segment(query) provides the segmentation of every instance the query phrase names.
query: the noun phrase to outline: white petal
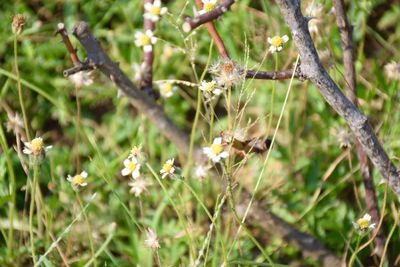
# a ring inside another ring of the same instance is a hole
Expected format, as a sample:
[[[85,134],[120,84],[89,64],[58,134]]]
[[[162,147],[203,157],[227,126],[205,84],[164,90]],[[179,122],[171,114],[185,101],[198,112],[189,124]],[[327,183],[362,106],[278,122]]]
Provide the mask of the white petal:
[[[80,184],[80,186],[85,187],[83,186],[87,186],[87,185],[86,181],[85,183]]]
[[[128,166],[131,161],[129,159],[125,159],[123,162],[123,164],[126,168]]]
[[[145,33],[148,37],[152,37],[154,35],[152,31],[148,29],[148,31],[147,29]]]
[[[137,178],[140,176],[140,172],[137,170],[132,173],[132,178],[136,179]]]
[[[145,3],[144,5],[144,9],[147,11],[148,11],[152,8],[152,4],[148,2],[149,3]]]
[[[142,35],[143,33],[138,31],[134,33],[136,34],[133,36],[137,39],[139,39]]]
[[[88,174],[86,171],[82,171],[80,175],[84,178],[87,178]]]
[[[203,153],[207,155],[208,157],[211,153],[211,148],[209,147],[204,147],[203,149]]]
[[[71,182],[72,180],[72,176],[70,175],[67,176],[67,181]]]
[[[173,167],[172,167],[169,172],[170,174],[171,172],[171,174],[175,172],[175,168]]]
[[[221,144],[222,140],[222,138],[220,137],[218,137],[213,140],[213,144]]]
[[[282,50],[282,46],[279,46],[277,49],[277,51],[281,51]]]
[[[168,8],[166,7],[162,7],[160,11],[161,16],[162,15],[167,13],[168,12]]]
[[[375,229],[376,224],[374,223],[370,225],[367,227],[370,229]]]
[[[229,153],[226,151],[224,151],[220,153],[219,156],[223,158],[225,158],[229,156]]]
[[[210,159],[214,162],[219,162],[221,158],[219,155],[217,155],[213,157]]]
[[[160,174],[164,174],[165,172],[164,168],[163,170],[162,168],[160,171]]]
[[[151,43],[154,44],[157,42],[157,38],[155,37],[151,37]]]
[[[152,19],[153,15],[149,13],[144,13],[144,15],[143,15],[145,19]]]
[[[362,217],[369,222],[370,220],[371,222],[371,216],[367,213]]]
[[[152,50],[152,45],[147,45],[143,47],[144,52],[151,52]]]
[[[153,2],[153,6],[158,7],[162,6],[161,5],[161,1],[160,0],[156,0]]]
[[[46,151],[50,150],[53,146],[51,144],[50,146],[46,146],[45,148],[45,152]]]
[[[220,95],[222,92],[222,90],[217,88],[218,89],[214,89],[213,92],[215,95]]]
[[[135,46],[137,47],[141,47],[142,45],[142,44],[139,40],[135,40]]]
[[[290,38],[286,35],[285,35],[281,37],[282,40],[285,44],[289,39]]]
[[[28,155],[32,154],[32,151],[28,148],[24,148],[23,151],[24,154],[28,154]]]
[[[124,170],[123,168],[121,172],[122,176],[126,176],[130,174],[130,170],[128,168],[124,168]]]
[[[272,38],[268,37],[267,41],[268,41],[269,44],[272,44]]]
[[[271,53],[275,53],[276,51],[276,47],[274,46],[270,46],[269,50]]]
[[[153,15],[152,14],[150,18],[153,22],[157,22],[159,20],[159,16]]]

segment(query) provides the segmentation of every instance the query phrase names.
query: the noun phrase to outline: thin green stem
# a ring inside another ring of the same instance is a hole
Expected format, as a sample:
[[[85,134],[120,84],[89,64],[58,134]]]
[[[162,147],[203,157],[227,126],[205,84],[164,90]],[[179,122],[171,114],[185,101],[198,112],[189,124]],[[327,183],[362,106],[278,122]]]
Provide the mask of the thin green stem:
[[[92,229],[87,215],[83,205],[82,201],[78,192],[76,192],[76,196],[80,207],[85,220],[86,226],[87,224],[87,229],[89,241],[91,252],[91,258],[94,260],[92,261],[94,266],[97,266],[96,258],[95,253],[93,240],[92,235]]]
[[[33,223],[33,218],[35,206],[36,189],[37,185],[38,178],[40,165],[34,165],[33,182],[32,180],[31,187],[31,197],[30,201],[29,220],[29,226],[30,240],[31,252],[34,265],[36,265],[37,259],[36,261],[35,247],[34,242]]]
[[[26,137],[29,140],[31,140],[31,137],[29,131],[29,126],[27,118],[23,100],[22,92],[22,88],[21,83],[19,70],[18,63],[18,50],[17,39],[17,35],[14,35],[14,65],[16,74],[19,100],[22,114],[23,118]]]

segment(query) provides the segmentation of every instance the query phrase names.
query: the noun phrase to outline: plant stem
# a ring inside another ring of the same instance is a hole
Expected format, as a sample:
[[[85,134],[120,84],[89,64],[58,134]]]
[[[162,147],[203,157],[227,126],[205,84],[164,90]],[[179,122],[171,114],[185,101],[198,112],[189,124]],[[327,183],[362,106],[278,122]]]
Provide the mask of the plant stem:
[[[33,180],[31,184],[31,197],[30,201],[29,220],[29,226],[30,240],[31,252],[33,260],[34,265],[36,265],[36,257],[34,243],[33,223],[33,218],[35,206],[36,189],[39,172],[40,165],[34,165],[33,176]]]

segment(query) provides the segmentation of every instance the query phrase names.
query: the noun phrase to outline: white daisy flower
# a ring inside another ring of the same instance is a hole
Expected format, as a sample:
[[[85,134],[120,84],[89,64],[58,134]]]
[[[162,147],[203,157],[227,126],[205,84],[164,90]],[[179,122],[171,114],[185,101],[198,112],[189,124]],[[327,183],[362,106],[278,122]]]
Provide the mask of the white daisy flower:
[[[132,181],[128,184],[131,188],[129,192],[133,194],[137,197],[139,197],[143,192],[147,191],[147,189],[148,183],[142,178],[137,178],[137,179]]]
[[[159,85],[159,88],[161,96],[168,98],[172,96],[174,91],[178,90],[177,89],[177,87],[172,85],[172,83],[170,82],[164,82]]]
[[[202,0],[203,6],[202,10],[199,11],[199,14],[203,14],[209,12],[214,9],[217,3],[217,0]]]
[[[287,42],[289,39],[290,38],[286,35],[285,35],[281,37],[280,36],[276,36],[272,37],[273,38],[268,37],[268,43],[271,45],[269,49],[270,52],[273,53],[277,51],[281,51],[282,49],[283,44]]]
[[[131,175],[133,179],[137,179],[140,175],[140,169],[141,165],[138,161],[136,157],[131,157],[129,158],[128,158],[123,161],[124,167],[121,171],[122,176],[124,176]]]
[[[356,230],[365,231],[374,229],[376,225],[375,223],[371,223],[371,216],[367,213],[361,218],[360,218],[355,222],[353,222],[353,225]]]
[[[154,250],[159,249],[160,247],[159,241],[156,233],[150,228],[149,227],[146,231],[146,238],[144,242],[146,246]]]
[[[164,164],[161,170],[160,169],[160,174],[162,174],[162,178],[163,180],[166,176],[174,174],[175,170],[174,163],[174,158],[167,160]]]
[[[144,18],[152,20],[154,22],[158,21],[161,15],[164,15],[169,10],[165,7],[161,7],[161,2],[160,0],[156,0],[152,3],[154,4],[147,2],[144,6],[145,11]]]
[[[157,38],[156,38],[151,30],[147,30],[145,33],[141,32],[136,32],[135,35],[135,45],[138,47],[143,47],[144,52],[151,52],[152,50],[152,45],[153,45],[157,42]]]
[[[220,137],[214,139],[213,144],[209,147],[205,147],[203,148],[203,152],[214,162],[219,162],[222,158],[226,158],[230,155],[229,154],[228,152],[224,150],[222,143],[222,138]]]
[[[215,96],[217,96],[221,94],[222,92],[222,90],[216,86],[216,82],[213,80],[209,82],[203,80],[200,85],[199,88],[207,99],[211,99]]]
[[[87,186],[87,184],[86,180],[88,176],[88,174],[86,171],[82,171],[81,173],[74,176],[68,175],[67,179],[71,184],[74,189],[76,189],[80,186],[83,187]]]
[[[25,148],[23,149],[23,153],[30,155],[37,156],[42,155],[50,149],[53,147],[51,146],[44,147],[43,139],[40,137],[36,137],[38,138],[35,138],[29,142],[24,142]]]

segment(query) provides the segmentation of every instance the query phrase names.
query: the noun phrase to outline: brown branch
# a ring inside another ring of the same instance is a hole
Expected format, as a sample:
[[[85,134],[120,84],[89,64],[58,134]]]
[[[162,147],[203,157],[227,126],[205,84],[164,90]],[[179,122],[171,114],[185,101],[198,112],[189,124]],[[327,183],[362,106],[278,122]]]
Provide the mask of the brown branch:
[[[84,48],[87,53],[87,57],[86,62],[103,72],[109,79],[115,83],[118,88],[122,90],[129,99],[131,104],[146,116],[160,131],[165,136],[173,143],[175,144],[180,152],[187,155],[189,151],[189,138],[187,134],[181,130],[170,120],[159,106],[146,94],[138,89],[123,73],[119,68],[118,64],[114,64],[101,47],[98,41],[91,33],[88,26],[85,22],[78,22],[75,26],[73,32]],[[298,231],[290,225],[268,212],[266,213],[263,207],[258,205],[254,205],[248,216],[262,216],[263,213],[268,218],[272,218],[269,223],[261,226],[264,231],[275,234],[292,243],[306,253],[311,253],[318,260],[324,259],[326,255],[330,255],[335,256],[321,245],[317,251],[308,246],[301,247],[305,244],[319,244],[312,236]],[[204,160],[204,156],[199,148],[194,149],[193,157],[199,162]],[[241,196],[244,199],[249,199],[249,192],[244,190]],[[277,229],[287,229],[284,231],[274,231]],[[289,233],[299,233],[296,235],[289,235]],[[340,261],[336,258],[336,263]],[[291,237],[289,241],[288,236]]]
[[[151,51],[144,52],[143,59],[143,63],[141,67],[142,75],[140,85],[140,89],[145,91],[148,94],[155,98],[158,98],[158,96],[153,89],[153,68],[152,70],[153,64],[153,58],[154,54],[152,49]],[[145,33],[148,29],[149,30],[153,32],[155,28],[155,23],[149,18],[144,18],[144,31]],[[148,3],[153,4],[154,0],[144,0],[144,4]]]
[[[343,0],[333,0],[333,4],[335,9],[336,18],[336,22],[340,32],[341,40],[341,44],[343,52],[343,58],[345,78],[348,95],[352,103],[356,106],[358,106],[356,91],[356,79],[354,61],[354,52],[352,38],[352,30],[347,18]],[[375,189],[367,156],[359,141],[355,142],[357,155],[359,162],[365,190],[365,201],[369,215],[370,214],[374,221],[379,221],[380,218]],[[379,229],[378,235],[376,237],[376,251],[379,256],[383,256],[382,255],[386,240],[386,237],[381,227]],[[388,253],[387,256],[389,258]]]
[[[279,80],[290,79],[293,75],[293,70],[275,71],[263,71],[247,70],[246,73],[246,78],[254,79],[273,80]],[[305,78],[301,73],[299,68],[297,68],[295,73],[294,74],[294,78],[296,78],[302,81],[306,79]]]
[[[323,67],[318,57],[318,55],[307,27],[308,20],[302,14],[300,8],[300,1],[296,0],[275,0],[279,6],[284,18],[290,29],[301,58],[301,72],[311,81],[315,84],[324,98],[339,115],[344,118],[370,159],[374,165],[380,172],[382,176],[389,184],[396,194],[400,196],[400,174],[396,167],[390,160],[379,141],[368,121],[367,117],[359,111],[356,107],[341,91]]]
[[[212,10],[203,14],[197,16],[193,18],[187,17],[184,22],[182,27],[184,32],[189,32],[193,30],[202,25],[212,21],[218,18],[224,13],[229,10],[232,5],[233,5],[235,1],[233,0],[224,0],[221,4],[216,7]],[[196,0],[196,3],[199,9],[202,9],[202,2]]]
[[[73,47],[68,35],[67,30],[66,32],[64,23],[58,23],[57,27],[56,34],[60,34],[62,38],[62,40],[66,47],[71,59],[71,60],[75,67],[76,66],[80,64],[81,64],[78,57],[76,53],[76,49]]]

